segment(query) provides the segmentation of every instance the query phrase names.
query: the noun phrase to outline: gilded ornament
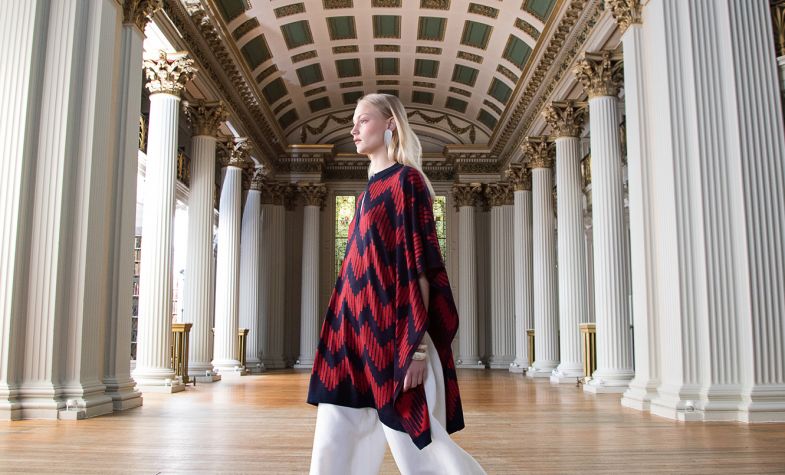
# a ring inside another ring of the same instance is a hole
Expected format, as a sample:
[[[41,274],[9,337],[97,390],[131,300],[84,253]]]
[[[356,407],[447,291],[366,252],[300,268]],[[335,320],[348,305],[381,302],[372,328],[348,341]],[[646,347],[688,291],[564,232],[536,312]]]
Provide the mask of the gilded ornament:
[[[499,10],[491,7],[474,3],[469,3],[468,13],[472,13],[488,17],[494,19],[498,18]]]
[[[146,26],[153,16],[163,5],[163,0],[124,0],[123,5],[123,24],[134,24],[141,32],[144,32]]]
[[[775,44],[776,54],[778,57],[785,56],[785,0],[771,0],[770,4],[772,21]]]
[[[573,101],[568,101],[564,102],[554,101],[545,107],[543,114],[546,121],[557,137],[579,137],[582,130],[585,118],[585,108]]]
[[[468,206],[473,207],[477,205],[482,191],[482,185],[478,183],[457,183],[452,186],[453,203],[457,212],[460,207]]]
[[[420,7],[423,9],[432,9],[449,10],[450,4],[450,0],[420,0]]]
[[[223,167],[227,167],[246,168],[252,162],[249,156],[250,155],[251,147],[247,138],[241,137],[236,138],[230,137],[225,137],[218,140],[216,150],[217,157]]]
[[[322,183],[297,183],[297,189],[304,198],[306,206],[319,206],[320,210],[324,208],[327,191],[326,185]]]
[[[642,24],[641,14],[642,6],[640,0],[605,0],[607,9],[608,6],[613,16],[619,25],[622,32],[624,32],[632,24]]]
[[[401,8],[401,0],[372,0],[372,7],[377,8]]]
[[[618,95],[619,84],[623,82],[623,61],[614,53],[606,50],[599,53],[584,53],[584,57],[579,61],[574,69],[574,72],[577,78],[587,92],[590,98],[606,96],[614,97]]]
[[[517,83],[519,79],[517,75],[515,74],[510,70],[504,66],[500,64],[498,65],[497,66],[497,71],[509,79],[514,83]]]
[[[194,136],[216,136],[218,129],[223,122],[227,119],[229,114],[222,101],[214,101],[208,102],[201,100],[184,102],[184,109],[186,117],[192,127]]]
[[[492,183],[485,186],[485,196],[491,207],[495,207],[514,204],[513,186],[509,183]]]
[[[474,62],[480,64],[483,62],[483,57],[478,55],[462,51],[458,51],[457,56],[457,58],[466,60]]]
[[[179,97],[187,82],[192,79],[197,70],[193,65],[194,61],[186,56],[186,52],[168,53],[161,51],[158,59],[154,60],[149,59],[144,61],[144,67],[146,75],[148,81],[146,85],[150,94],[163,93],[175,95]]]
[[[531,191],[532,184],[531,179],[531,169],[521,164],[512,164],[505,172],[505,177],[513,186],[515,191]]]
[[[543,137],[528,137],[521,146],[527,166],[532,169],[541,168],[547,169],[552,167],[554,161],[552,144]]]
[[[523,31],[536,40],[540,38],[540,32],[532,25],[524,20],[516,17],[515,26]]]
[[[280,18],[284,17],[298,14],[306,12],[304,3],[296,3],[273,9],[276,18]]]
[[[262,191],[265,180],[268,178],[268,174],[269,172],[266,167],[263,165],[254,169],[250,185],[250,189],[256,191]]]
[[[235,40],[239,40],[241,38],[246,34],[255,28],[261,26],[257,18],[251,18],[243,23],[236,29],[232,33],[232,35]]]

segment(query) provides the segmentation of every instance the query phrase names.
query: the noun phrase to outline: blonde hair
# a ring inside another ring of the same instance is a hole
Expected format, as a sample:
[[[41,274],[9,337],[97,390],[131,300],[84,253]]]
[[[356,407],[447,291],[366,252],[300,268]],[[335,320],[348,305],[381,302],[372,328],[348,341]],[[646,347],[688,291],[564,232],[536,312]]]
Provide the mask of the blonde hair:
[[[364,101],[374,106],[382,115],[386,119],[393,118],[396,124],[396,128],[393,132],[392,139],[388,147],[388,156],[392,156],[396,162],[414,168],[420,172],[424,179],[432,198],[436,196],[432,184],[422,169],[422,147],[419,139],[413,131],[410,125],[404,108],[399,98],[393,95],[376,93],[372,93],[359,98],[358,103]],[[371,175],[369,166],[368,176]]]

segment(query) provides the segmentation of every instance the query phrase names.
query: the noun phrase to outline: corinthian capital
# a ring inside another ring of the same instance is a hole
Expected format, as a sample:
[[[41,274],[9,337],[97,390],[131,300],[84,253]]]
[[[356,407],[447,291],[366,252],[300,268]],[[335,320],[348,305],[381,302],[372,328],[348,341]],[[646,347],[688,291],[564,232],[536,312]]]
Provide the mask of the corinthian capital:
[[[583,58],[578,62],[574,70],[575,75],[589,95],[590,98],[605,96],[618,96],[619,85],[623,80],[623,61],[611,51],[604,51],[600,53],[585,53]]]
[[[255,168],[251,179],[250,188],[252,190],[261,192],[263,190],[264,184],[268,177],[268,172],[267,168],[263,165]]]
[[[222,101],[215,101],[209,102],[199,100],[191,102],[184,102],[186,119],[190,122],[193,129],[193,135],[196,136],[202,135],[207,136],[216,136],[221,123],[227,119],[228,115],[228,111],[226,110]]]
[[[486,197],[491,207],[510,205],[514,203],[513,186],[509,183],[490,183],[485,189]]]
[[[452,186],[452,190],[454,205],[457,211],[461,207],[468,206],[472,207],[478,204],[479,199],[482,192],[482,185],[479,183],[457,183]]]
[[[218,140],[216,154],[218,159],[222,167],[229,167],[246,168],[251,162],[250,156],[251,147],[247,138],[241,137],[237,138],[229,137]]]
[[[146,25],[154,14],[163,6],[163,0],[123,0],[123,24],[134,24],[140,31],[144,32]]]
[[[527,166],[531,169],[542,168],[549,168],[553,167],[554,155],[552,144],[548,142],[546,138],[542,137],[527,137],[521,146]]]
[[[192,79],[197,70],[193,65],[193,60],[187,57],[187,52],[168,53],[161,51],[158,59],[153,60],[149,59],[144,61],[144,67],[146,76],[148,81],[146,85],[150,94],[163,93],[175,95],[179,97],[187,82]]]
[[[640,0],[606,0],[606,7],[609,7],[612,14],[623,32],[632,24],[642,24],[641,13],[642,8]]]
[[[771,17],[772,19],[776,53],[778,57],[785,55],[785,0],[770,0]]]
[[[557,137],[579,137],[585,120],[585,108],[573,101],[560,102],[554,101],[545,107],[543,114],[545,119]]]
[[[326,186],[322,183],[298,183],[297,188],[304,197],[306,206],[318,206],[323,209],[327,192]]]
[[[509,182],[513,185],[515,191],[531,191],[531,170],[528,168],[520,164],[512,164],[505,172],[505,176]]]

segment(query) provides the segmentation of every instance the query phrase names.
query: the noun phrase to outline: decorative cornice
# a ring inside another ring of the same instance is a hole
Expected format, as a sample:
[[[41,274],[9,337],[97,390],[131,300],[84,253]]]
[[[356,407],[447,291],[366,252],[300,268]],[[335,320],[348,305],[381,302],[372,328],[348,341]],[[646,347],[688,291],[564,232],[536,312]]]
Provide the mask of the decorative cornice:
[[[324,208],[327,191],[326,185],[322,183],[298,183],[297,188],[299,192],[304,198],[306,206],[319,206],[320,210]]]
[[[186,117],[192,127],[193,136],[210,136],[215,137],[221,124],[228,118],[228,113],[222,101],[214,101],[208,102],[201,100],[184,102],[184,108]]]
[[[623,61],[621,57],[613,52],[605,50],[599,53],[584,53],[583,57],[574,68],[574,72],[577,78],[587,92],[590,98],[606,96],[614,97],[618,95],[619,86],[623,81]]]
[[[543,111],[543,115],[546,121],[553,131],[553,134],[557,137],[579,137],[582,130],[585,118],[585,104],[580,104],[574,101],[554,101],[547,105]]]
[[[158,59],[146,59],[143,64],[146,76],[148,80],[146,86],[151,94],[163,93],[174,95],[179,97],[184,89],[186,83],[192,79],[197,70],[193,65],[194,61],[188,57],[186,52],[168,53],[161,51]]]
[[[325,153],[314,152],[316,153],[308,153],[286,154],[278,156],[278,169],[280,172],[311,173],[322,173],[325,163]]]
[[[513,186],[509,183],[492,183],[485,186],[485,195],[488,202],[491,207],[510,205],[514,203]]]
[[[512,164],[505,172],[505,177],[513,186],[515,191],[531,191],[532,182],[531,181],[531,170],[527,167],[520,164]]]
[[[275,165],[274,161],[267,159],[278,154],[281,149],[281,136],[277,131],[274,119],[269,111],[265,112],[265,107],[260,95],[254,93],[253,78],[246,78],[228,50],[219,31],[220,29],[210,17],[199,0],[163,0],[163,12],[182,38],[182,43],[188,45],[189,50],[206,78],[215,86],[220,97],[226,101],[227,108],[231,110],[253,139],[257,147],[263,147],[259,155],[273,169]]]
[[[632,24],[642,24],[642,18],[641,14],[642,6],[640,0],[605,0],[607,9],[608,7],[623,33]]]
[[[545,137],[528,137],[521,146],[522,151],[525,157],[525,161],[528,167],[532,169],[545,169],[553,167],[554,157],[554,151],[551,143]]]
[[[525,80],[526,85],[515,107],[509,106],[510,115],[504,121],[505,125],[493,139],[492,151],[500,160],[499,168],[503,168],[512,157],[513,153],[507,146],[515,147],[521,144],[532,123],[539,115],[545,103],[568,70],[568,65],[572,63],[588,38],[602,13],[602,0],[572,0],[566,10],[560,22],[552,27],[553,34],[531,53],[536,56],[539,49],[543,47],[544,51],[538,63],[530,65],[533,71]],[[568,39],[572,39],[571,45],[566,47]]]
[[[143,33],[147,24],[151,18],[162,6],[162,0],[123,0],[123,24],[127,25],[131,24],[135,26]]]

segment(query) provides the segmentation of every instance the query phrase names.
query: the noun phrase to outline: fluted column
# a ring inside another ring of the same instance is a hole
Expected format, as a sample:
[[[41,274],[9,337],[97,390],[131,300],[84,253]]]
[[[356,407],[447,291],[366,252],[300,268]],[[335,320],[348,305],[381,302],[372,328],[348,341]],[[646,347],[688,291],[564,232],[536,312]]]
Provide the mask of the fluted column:
[[[260,295],[261,317],[259,325],[259,342],[263,364],[266,369],[280,369],[286,366],[284,356],[284,283],[287,270],[285,264],[285,217],[284,200],[286,185],[280,183],[265,181],[262,186],[261,197],[261,229],[260,254],[261,262]]]
[[[318,342],[320,315],[318,305],[319,246],[319,225],[320,211],[323,207],[327,191],[324,184],[316,183],[299,184],[299,189],[305,199],[303,233],[302,276],[300,346],[300,353],[295,368],[308,368],[312,367]]]
[[[530,366],[527,330],[534,328],[533,298],[532,236],[532,214],[531,171],[528,167],[521,165],[513,165],[505,174],[514,187],[514,252],[515,316],[515,359],[510,368],[511,372],[521,373],[527,371]]]
[[[189,339],[189,375],[199,382],[212,382],[220,380],[220,376],[215,372],[211,361],[212,357],[211,342],[213,337],[214,293],[212,283],[213,267],[213,231],[214,209],[213,198],[215,179],[216,144],[218,129],[228,114],[221,102],[196,101],[186,104],[186,115],[192,127],[191,162],[188,210],[188,234],[184,296],[184,308],[183,322],[192,324]]]
[[[260,168],[254,171],[246,198],[242,219],[240,259],[240,313],[239,317],[240,327],[249,329],[246,341],[246,366],[252,373],[260,373],[264,368],[261,361],[259,339],[259,316],[261,312],[260,301],[260,249],[261,241],[260,237],[261,225],[260,218],[261,204],[260,199],[264,170]]]
[[[458,289],[459,327],[458,333],[459,343],[459,356],[456,361],[456,365],[461,368],[468,368],[481,369],[485,367],[479,354],[478,342],[477,283],[475,220],[475,212],[474,208],[482,188],[478,182],[471,184],[455,184],[452,188],[454,202],[459,214],[459,236],[458,240],[459,248],[459,285]]]
[[[552,194],[552,177],[551,168],[553,164],[552,147],[543,139],[531,138],[522,146],[532,177],[533,256],[535,355],[535,360],[527,373],[528,377],[549,378],[559,362],[558,339],[558,314],[556,260],[556,243]]]
[[[553,102],[545,108],[544,115],[556,139],[556,175],[558,195],[557,204],[557,226],[559,314],[560,342],[560,363],[551,376],[551,383],[574,383],[576,379],[584,377],[582,361],[580,331],[579,325],[588,321],[585,271],[586,263],[583,221],[583,182],[581,171],[580,134],[583,126],[584,112],[581,105],[571,102]]]
[[[628,258],[624,228],[622,165],[618,121],[617,96],[622,64],[608,52],[599,54],[586,54],[576,67],[575,73],[589,95],[590,131],[592,158],[592,183],[596,330],[597,336],[597,369],[591,379],[583,388],[590,392],[623,392],[634,375],[629,311]]]
[[[150,123],[147,150],[146,181],[144,203],[140,277],[137,361],[133,375],[139,384],[145,386],[144,390],[179,391],[184,388],[174,380],[170,351],[172,302],[172,249],[178,121],[179,117],[180,96],[185,84],[195,73],[191,59],[186,58],[184,54],[167,54],[162,52],[159,59],[145,61],[145,70],[148,80],[147,86],[150,92]]]
[[[243,374],[245,370],[239,361],[238,346],[240,270],[241,207],[242,189],[242,171],[247,165],[250,146],[246,139],[235,139],[225,144],[226,148],[221,154],[225,168],[219,206],[219,220],[217,242],[215,317],[215,327],[213,357],[212,363],[216,370],[224,375],[231,374]]]
[[[513,189],[509,183],[494,183],[487,186],[486,195],[491,207],[491,277],[490,281],[491,299],[491,348],[489,364],[492,369],[510,369],[515,357],[515,329],[513,248],[512,244],[513,232]]]

